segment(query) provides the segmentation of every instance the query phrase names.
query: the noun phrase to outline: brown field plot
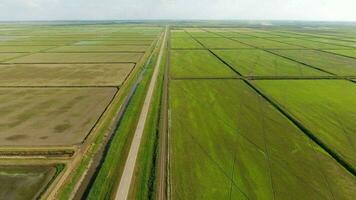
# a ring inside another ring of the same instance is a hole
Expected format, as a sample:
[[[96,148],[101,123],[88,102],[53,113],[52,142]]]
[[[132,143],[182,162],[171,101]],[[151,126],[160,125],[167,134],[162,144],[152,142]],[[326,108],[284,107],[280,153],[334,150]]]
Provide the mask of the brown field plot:
[[[41,193],[51,181],[54,176],[56,172],[56,168],[53,166],[0,166],[0,184],[0,199],[15,200],[38,199]]]
[[[20,64],[0,65],[0,86],[120,86],[133,68],[135,64],[114,63],[116,64]]]
[[[35,88],[2,88],[0,92],[0,146],[32,146],[65,146],[74,145],[82,142],[111,100],[116,91],[116,88],[43,88],[39,89]]]
[[[36,53],[38,54],[33,54],[22,57],[8,61],[8,63],[96,63],[103,62],[101,63],[110,62],[136,62],[142,57],[143,53]]]

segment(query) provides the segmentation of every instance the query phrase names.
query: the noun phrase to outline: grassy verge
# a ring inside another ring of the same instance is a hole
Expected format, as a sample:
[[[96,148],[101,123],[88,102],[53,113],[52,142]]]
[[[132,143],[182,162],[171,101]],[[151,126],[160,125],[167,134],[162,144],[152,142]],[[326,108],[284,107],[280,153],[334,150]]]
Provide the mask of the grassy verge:
[[[55,173],[49,182],[42,190],[39,195],[40,198],[42,199],[46,198],[43,196],[45,196],[46,192],[57,178],[60,174],[61,173],[62,173],[66,166],[64,165],[66,164],[61,163],[56,165],[55,166]]]
[[[130,193],[129,199],[154,199],[155,193],[157,173],[157,168],[159,149],[158,150],[159,140],[159,127],[160,119],[161,99],[163,83],[164,71],[164,67],[166,63],[166,50],[163,55],[158,78],[157,81],[157,86],[154,92],[153,99],[152,99],[148,116],[145,126],[144,134],[142,140],[137,161],[133,183]]]
[[[88,194],[87,199],[110,199],[114,194],[120,179],[121,173],[123,169],[126,157],[128,153],[129,148],[128,147],[132,139],[137,123],[139,116],[140,111],[143,104],[145,95],[154,69],[154,65],[156,61],[157,57],[156,53],[155,53],[144,74],[142,79],[137,88],[129,104],[114,136],[112,140],[109,148],[108,153],[100,170],[97,177]]]

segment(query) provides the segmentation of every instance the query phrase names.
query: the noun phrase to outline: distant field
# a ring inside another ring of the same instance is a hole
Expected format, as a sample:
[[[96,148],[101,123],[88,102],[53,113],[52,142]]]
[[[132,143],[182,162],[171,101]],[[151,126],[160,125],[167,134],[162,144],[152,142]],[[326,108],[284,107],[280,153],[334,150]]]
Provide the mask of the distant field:
[[[302,35],[295,33],[290,32],[278,31],[270,31],[271,34],[276,35],[283,37],[287,37],[298,38],[302,38],[307,37],[309,36],[303,35]]]
[[[351,47],[348,47],[335,44],[330,44],[322,42],[309,40],[308,38],[277,38],[273,40],[293,45],[305,47],[311,49],[351,49]]]
[[[207,32],[203,30],[195,29],[197,30],[189,30],[188,28],[187,32],[194,37],[203,37],[212,38],[216,38],[220,37],[220,36],[216,34],[211,32]]]
[[[188,33],[183,30],[171,30],[170,34],[171,38],[184,37],[184,38],[191,37]]]
[[[274,50],[275,53],[289,58],[315,67],[337,75],[352,76],[356,76],[356,59],[349,58],[328,53],[312,50]]]
[[[213,50],[217,55],[229,64],[240,73],[245,76],[328,76],[328,74],[309,67],[293,61],[280,57],[268,52],[261,50]]]
[[[57,41],[59,40],[53,41],[30,41],[32,40],[25,41],[21,41],[15,40],[17,41],[12,41],[0,42],[0,45],[4,45],[9,46],[7,45],[20,46],[26,45],[33,46],[49,46],[64,45],[68,45],[73,43],[74,42],[66,41]]]
[[[88,40],[109,41],[113,42],[114,43],[124,41],[133,41],[137,42],[142,41],[143,43],[147,43],[149,41],[153,42],[156,38],[156,35],[150,36],[139,36],[131,35],[133,36],[128,35],[120,36],[114,36],[106,35],[104,36],[99,36],[91,38],[88,38]],[[80,39],[83,40],[83,39],[84,38]]]
[[[171,48],[188,49],[194,48],[195,49],[203,49],[203,48],[199,43],[189,36],[190,37],[175,37],[171,38]]]
[[[148,46],[140,46],[136,45],[132,46],[126,45],[121,45],[119,46],[62,46],[55,48],[53,48],[46,52],[118,52],[122,51],[127,52],[144,52],[147,50]]]
[[[356,49],[354,50],[328,50],[326,51],[341,55],[352,57],[356,59]]]
[[[292,197],[296,199],[349,199],[355,195],[356,180],[352,176],[306,136],[267,102],[258,95],[242,81],[238,80],[181,80],[170,82],[169,108],[170,112],[170,158],[171,198],[176,199],[288,199]]]
[[[212,54],[206,50],[182,51],[178,50],[176,51],[171,51],[170,66],[171,67],[170,72],[171,76],[175,78],[194,77],[235,77],[238,75],[222,62],[220,61]]]
[[[242,43],[250,45],[254,47],[265,49],[302,49],[303,47],[298,46],[279,42],[266,39],[258,38],[235,38],[235,40],[242,42]]]
[[[0,62],[8,59],[14,58],[18,56],[24,55],[25,54],[17,53],[0,53]]]
[[[0,65],[0,86],[120,86],[128,75],[135,65],[133,64],[122,64],[118,63],[116,64],[22,64]]]
[[[342,156],[344,160],[351,164],[356,169],[356,87],[355,83],[342,80],[338,81],[316,80],[290,80],[288,81],[256,81],[255,83],[264,93],[272,98],[278,103],[289,113],[299,121],[327,146],[335,151]]]
[[[329,44],[333,44],[342,46],[347,47],[351,47],[356,48],[356,41],[353,42],[351,41],[344,40],[344,38],[340,38],[343,40],[333,39],[322,38],[314,37],[309,37],[306,39],[315,41],[320,42],[321,42]]]
[[[47,49],[55,47],[53,46],[14,46],[8,45],[10,46],[4,46],[0,45],[0,53],[17,53],[15,52],[23,53],[21,52],[27,53],[36,52]]]
[[[7,63],[92,63],[103,62],[101,63],[110,62],[137,62],[142,57],[143,53],[69,53],[71,54],[65,53],[36,53],[38,54],[33,54],[19,58],[8,61]]]
[[[236,29],[232,28],[206,28],[203,30],[210,31],[219,35],[223,37],[252,37],[252,36],[245,34],[237,32],[236,33]]]
[[[93,40],[89,40],[77,42],[72,44],[73,45],[86,45],[84,46],[95,45],[101,46],[110,45],[114,46],[117,45],[149,45],[154,41],[152,40],[137,40],[131,39],[133,40],[96,40],[98,41]]]
[[[274,34],[272,33],[274,32],[262,31],[250,30],[252,31],[247,31],[240,34],[243,34],[249,36],[255,37],[270,38],[281,37],[281,36]]]
[[[0,91],[0,130],[0,146],[67,146],[81,143],[106,107],[117,90],[113,88],[83,88],[63,89],[59,88],[47,89],[42,88],[38,89],[22,88],[2,88]]]
[[[205,38],[201,37],[203,38],[195,38],[202,43],[205,47],[213,49],[220,48],[226,49],[235,48],[239,49],[240,48],[244,49],[248,48],[252,48],[247,45],[241,43],[237,41],[235,41],[225,38]]]
[[[0,166],[0,199],[15,200],[20,200],[37,199],[40,197],[40,193],[44,191],[45,187],[49,184],[56,172],[56,168],[52,166]]]

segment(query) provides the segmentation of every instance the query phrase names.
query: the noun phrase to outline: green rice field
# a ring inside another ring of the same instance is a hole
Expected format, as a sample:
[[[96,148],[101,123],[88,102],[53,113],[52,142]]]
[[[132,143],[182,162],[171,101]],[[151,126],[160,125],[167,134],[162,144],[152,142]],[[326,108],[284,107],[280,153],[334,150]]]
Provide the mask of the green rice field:
[[[171,125],[170,131],[171,155],[171,170],[172,198],[193,199],[213,199],[218,198],[229,199],[285,199],[292,196],[296,199],[331,199],[335,196],[342,199],[355,195],[356,180],[352,175],[342,168],[286,118],[259,96],[246,84],[242,81],[236,80],[187,80],[185,81],[171,81],[170,91]]]
[[[294,31],[245,28],[196,28],[184,28],[185,32],[173,32],[174,37],[179,37],[184,41],[188,41],[186,32],[206,50],[191,49],[182,47],[178,50],[171,45],[169,52],[169,71],[170,77],[168,93],[169,104],[167,108],[169,131],[168,190],[171,199],[322,199],[354,199],[356,188],[355,169],[356,97],[355,82],[350,81],[355,78],[356,62],[352,41],[348,42],[339,36],[342,32],[335,31],[335,35],[327,39],[322,34],[305,32],[301,29]]]
[[[352,50],[326,50],[329,52],[345,56],[351,57],[356,59],[356,49]]]
[[[202,38],[196,38],[198,41],[202,43],[205,47],[213,49],[217,49],[221,48],[228,49],[243,48],[241,49],[251,48],[251,47],[245,44],[241,43],[237,41],[230,40],[226,38],[221,37],[213,38],[206,38],[200,37]]]
[[[277,38],[273,40],[285,43],[298,46],[304,47],[310,49],[322,49],[320,50],[327,49],[350,49],[352,48],[340,45],[327,43],[317,41],[309,40],[307,39],[309,38]]]
[[[347,76],[356,76],[356,59],[346,57],[334,54],[332,54],[320,51],[312,50],[274,50],[273,52],[277,54],[288,58],[314,67],[323,70],[332,74]]]
[[[278,104],[299,121],[328,147],[336,152],[347,162],[356,169],[356,123],[355,119],[356,113],[356,85],[352,82],[341,80],[332,81],[322,80],[290,80],[288,81],[256,81],[255,85],[264,93],[269,96],[278,103]]]
[[[227,66],[223,63],[215,58],[209,51],[205,50],[183,51],[178,50],[176,51],[172,51],[171,54],[170,62],[171,67],[170,72],[172,76],[177,78],[182,77],[233,77],[237,75]]]
[[[213,50],[217,55],[232,66],[237,71],[245,76],[329,76],[325,73],[301,64],[273,54],[262,50],[257,50]]]

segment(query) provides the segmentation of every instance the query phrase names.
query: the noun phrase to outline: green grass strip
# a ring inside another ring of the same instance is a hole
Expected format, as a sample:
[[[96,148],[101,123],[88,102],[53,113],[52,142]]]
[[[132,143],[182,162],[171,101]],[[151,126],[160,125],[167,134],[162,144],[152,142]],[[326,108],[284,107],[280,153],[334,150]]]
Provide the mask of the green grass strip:
[[[135,175],[134,179],[133,184],[131,188],[129,199],[154,199],[156,190],[156,181],[158,170],[157,172],[158,157],[159,151],[158,147],[159,143],[159,128],[160,120],[161,100],[163,83],[164,73],[164,67],[166,63],[166,50],[163,55],[158,78],[157,87],[154,92],[154,95],[151,103],[147,121],[146,122],[145,127],[144,134],[140,148],[135,171]]]
[[[156,54],[154,56],[149,64],[141,82],[139,84],[128,106],[116,132],[111,142],[107,155],[95,181],[91,189],[90,190],[86,199],[110,199],[114,195],[116,187],[120,180],[121,172],[123,169],[126,157],[129,149],[127,148],[130,144],[136,127],[139,116],[140,111],[144,101],[144,97],[146,93],[151,76],[153,72],[153,68],[156,60]]]

